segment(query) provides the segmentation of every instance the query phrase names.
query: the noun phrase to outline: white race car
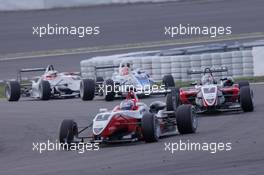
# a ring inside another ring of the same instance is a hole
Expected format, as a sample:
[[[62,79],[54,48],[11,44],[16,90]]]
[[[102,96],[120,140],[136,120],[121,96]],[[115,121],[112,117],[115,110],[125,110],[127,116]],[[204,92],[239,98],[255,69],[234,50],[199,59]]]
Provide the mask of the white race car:
[[[18,76],[16,81],[10,81],[6,83],[5,94],[8,101],[18,101],[21,96],[26,97],[30,97],[39,99],[44,100],[48,100],[51,98],[55,98],[80,97],[80,85],[83,80],[81,78],[79,72],[65,72],[59,73],[54,69],[53,65],[48,65],[47,68],[22,69],[18,72]],[[22,73],[31,72],[36,72],[38,71],[44,71],[44,74],[34,79],[30,80],[24,80],[22,77]]]
[[[160,85],[152,80],[149,75],[145,71],[138,68],[133,70],[131,67],[131,63],[127,62],[121,62],[119,66],[118,65],[119,70],[118,72],[114,72],[111,78],[104,80],[103,77],[97,77],[94,95],[104,96],[106,101],[111,101],[115,99],[115,97],[125,97],[127,94],[127,92],[133,90],[139,97],[144,96],[154,95],[161,94],[167,94],[167,87],[175,87],[174,81],[172,76],[168,75],[163,77],[163,84]],[[102,69],[117,68],[117,66],[102,66],[98,67],[94,67],[96,71]],[[93,96],[92,94],[89,96]]]

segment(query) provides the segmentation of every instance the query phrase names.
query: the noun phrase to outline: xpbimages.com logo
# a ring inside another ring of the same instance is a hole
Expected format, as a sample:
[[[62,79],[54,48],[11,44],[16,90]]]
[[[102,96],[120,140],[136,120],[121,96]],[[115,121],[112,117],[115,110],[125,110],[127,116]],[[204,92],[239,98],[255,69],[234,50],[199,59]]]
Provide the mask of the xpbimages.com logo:
[[[98,26],[61,26],[57,24],[53,25],[48,24],[45,26],[33,26],[32,29],[32,34],[41,38],[41,37],[48,36],[62,35],[75,36],[82,38],[88,36],[95,35],[99,35],[100,33],[100,27]]]
[[[131,91],[133,91],[139,94],[143,94],[144,93],[145,95],[149,95],[157,93],[165,93],[166,91],[165,85],[136,85],[138,86],[130,85],[125,85],[127,84],[121,85],[117,83],[115,83],[112,85],[99,84],[98,89],[99,87],[98,92],[104,94],[108,94],[113,92],[117,94],[122,93],[127,93]]]
[[[185,35],[186,36],[192,36],[190,35],[197,36],[209,36],[210,38],[214,38],[220,36],[227,35],[231,35],[232,33],[232,27],[230,26],[193,26],[189,24],[186,25],[180,24],[176,26],[165,26],[164,29],[164,34],[172,38],[181,36]]]
[[[180,140],[179,142],[165,142],[164,145],[164,150],[173,154],[179,151],[202,151],[209,152],[213,154],[217,153],[218,152],[228,151],[232,150],[232,143],[228,142],[227,143],[221,142],[211,142],[209,143],[205,142],[201,143],[197,142],[190,142],[190,140],[184,141]]]
[[[101,148],[99,148],[99,143],[88,143],[90,142],[83,143],[85,142],[73,143],[69,144],[65,143],[61,143],[56,140],[57,141],[53,142],[49,140],[46,141],[48,142],[33,142],[32,145],[32,150],[41,154],[45,152],[60,151],[75,151],[81,154],[85,153],[87,151],[97,151]]]

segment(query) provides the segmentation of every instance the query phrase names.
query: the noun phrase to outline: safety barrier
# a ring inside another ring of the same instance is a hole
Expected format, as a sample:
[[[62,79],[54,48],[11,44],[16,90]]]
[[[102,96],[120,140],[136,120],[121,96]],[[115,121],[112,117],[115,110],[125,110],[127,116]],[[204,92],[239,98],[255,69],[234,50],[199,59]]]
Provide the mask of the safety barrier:
[[[148,2],[160,2],[175,1],[179,1],[177,0],[0,0],[0,11],[8,11],[23,10],[27,10],[48,9],[56,8],[69,7],[76,7],[89,6],[105,4],[123,4],[127,3]]]
[[[106,78],[110,78],[115,70],[117,72],[116,68],[95,71],[95,66],[107,66],[112,65],[117,66],[123,61],[132,63],[134,69],[139,68],[145,70],[155,81],[160,81],[164,75],[171,74],[175,80],[180,80],[184,81],[189,80],[196,80],[200,78],[200,75],[188,75],[186,71],[191,69],[196,70],[200,70],[209,67],[217,67],[224,66],[228,68],[228,73],[215,73],[215,76],[220,77],[224,76],[243,77],[258,75],[264,75],[263,67],[264,63],[259,57],[263,57],[264,51],[263,53],[264,45],[262,41],[249,44],[233,45],[212,45],[184,48],[180,48],[160,51],[140,52],[100,57],[95,57],[81,61],[81,73],[84,78],[95,78],[99,76]],[[258,67],[262,64],[262,70]],[[255,67],[259,68],[256,71]]]

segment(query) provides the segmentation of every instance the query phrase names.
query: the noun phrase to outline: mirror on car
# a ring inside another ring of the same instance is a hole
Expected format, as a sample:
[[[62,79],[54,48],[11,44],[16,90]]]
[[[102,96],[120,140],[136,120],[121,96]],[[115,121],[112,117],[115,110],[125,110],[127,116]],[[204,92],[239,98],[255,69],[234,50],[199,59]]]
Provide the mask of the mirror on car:
[[[193,82],[192,82],[189,84],[194,86],[197,85],[197,81]]]
[[[109,110],[106,108],[100,108],[99,111],[100,113],[107,112]]]

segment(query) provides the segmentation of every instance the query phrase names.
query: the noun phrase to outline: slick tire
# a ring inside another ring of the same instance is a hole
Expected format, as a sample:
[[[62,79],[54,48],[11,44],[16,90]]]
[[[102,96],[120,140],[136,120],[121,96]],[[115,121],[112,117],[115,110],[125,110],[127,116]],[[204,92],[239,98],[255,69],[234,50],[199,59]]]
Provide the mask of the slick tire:
[[[78,128],[77,124],[74,120],[66,119],[62,121],[59,132],[59,139],[60,143],[64,143],[69,144],[73,143],[74,139],[74,136],[78,136]]]
[[[102,82],[104,82],[104,78],[102,77],[96,77],[96,82],[104,83]]]
[[[5,88],[5,95],[7,100],[11,102],[12,101],[18,101],[21,95],[21,88],[19,82],[15,81],[9,81],[11,82],[7,82]]]
[[[40,99],[43,100],[49,100],[51,96],[51,87],[49,82],[47,81],[42,81],[40,82],[39,91]]]
[[[106,92],[104,92],[105,96],[105,101],[113,101],[115,98],[114,85],[114,81],[111,79],[107,79],[105,82]]]
[[[175,87],[175,84],[174,79],[172,75],[166,75],[164,76],[162,81],[165,86],[166,89],[173,87]]]
[[[155,142],[157,142],[159,139],[159,134],[160,136],[159,125],[157,119],[156,119],[154,114],[150,113],[145,113],[142,118],[142,131],[143,137],[146,143]]]
[[[240,88],[240,103],[241,107],[244,112],[250,112],[254,110],[254,106],[252,98],[252,94],[251,90],[249,86],[244,86]]]
[[[242,81],[238,83],[239,87],[239,89],[240,89],[245,86],[249,86],[249,82],[247,81]]]
[[[91,79],[83,79],[80,84],[80,96],[83,101],[89,101],[94,99],[95,95],[95,81]]]
[[[167,111],[172,111],[176,110],[176,109],[179,105],[180,104],[179,99],[179,90],[178,88],[174,88],[176,89],[171,91],[173,92],[167,94],[166,97],[166,107]],[[173,101],[173,97],[172,93],[176,93],[178,94],[174,94],[176,98],[175,100],[175,104]]]
[[[192,105],[181,105],[177,108],[176,112],[176,116],[177,128],[180,134],[188,134],[195,133],[197,128],[198,123],[197,122],[197,117],[195,111],[193,109]]]

